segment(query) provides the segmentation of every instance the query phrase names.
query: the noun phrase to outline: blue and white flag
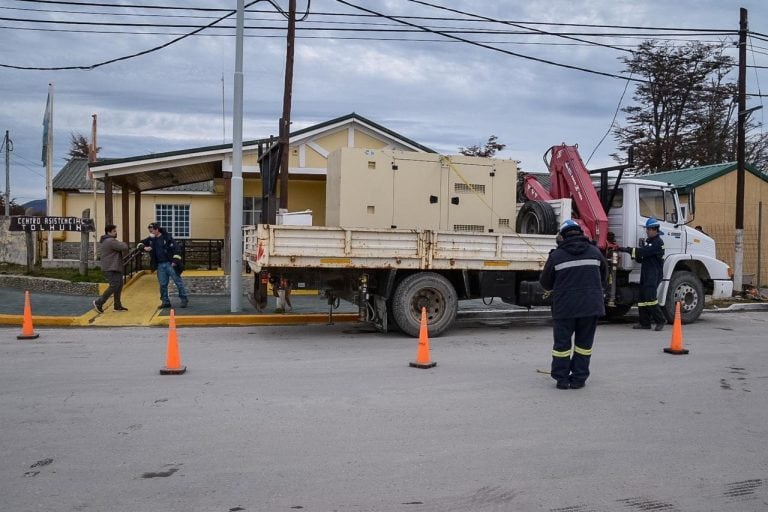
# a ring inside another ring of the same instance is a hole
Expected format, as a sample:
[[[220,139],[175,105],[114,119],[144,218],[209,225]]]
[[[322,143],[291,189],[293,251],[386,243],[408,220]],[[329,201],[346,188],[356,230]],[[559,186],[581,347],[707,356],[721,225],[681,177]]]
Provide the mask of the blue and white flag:
[[[52,118],[52,84],[49,84],[49,88],[45,112],[43,122],[42,154],[42,161],[44,166],[47,166],[48,160],[48,148],[50,140],[49,131]]]

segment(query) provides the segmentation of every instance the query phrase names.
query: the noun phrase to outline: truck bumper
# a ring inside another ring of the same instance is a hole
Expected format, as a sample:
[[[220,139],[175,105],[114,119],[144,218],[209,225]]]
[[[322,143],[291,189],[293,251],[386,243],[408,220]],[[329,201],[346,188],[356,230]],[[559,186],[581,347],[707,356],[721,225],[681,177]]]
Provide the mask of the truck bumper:
[[[713,285],[713,290],[712,299],[724,299],[731,298],[733,293],[733,280],[714,280]]]

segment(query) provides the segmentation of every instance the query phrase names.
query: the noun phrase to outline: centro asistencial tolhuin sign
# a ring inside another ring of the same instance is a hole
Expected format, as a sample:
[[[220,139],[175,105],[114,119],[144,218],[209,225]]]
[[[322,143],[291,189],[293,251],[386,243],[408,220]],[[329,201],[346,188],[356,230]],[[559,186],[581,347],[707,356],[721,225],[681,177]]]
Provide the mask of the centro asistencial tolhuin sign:
[[[94,224],[94,220],[89,218],[46,216],[12,216],[9,231],[24,231],[28,232],[41,231],[64,231],[87,232],[95,230]]]

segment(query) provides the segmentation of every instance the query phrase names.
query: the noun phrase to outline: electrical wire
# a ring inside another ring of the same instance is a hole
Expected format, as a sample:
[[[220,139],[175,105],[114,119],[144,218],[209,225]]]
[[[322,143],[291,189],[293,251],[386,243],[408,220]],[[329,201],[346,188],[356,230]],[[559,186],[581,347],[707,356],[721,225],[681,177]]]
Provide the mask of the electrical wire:
[[[422,0],[406,0],[406,1],[430,7],[480,19],[494,23],[499,23],[537,32],[543,34],[576,41],[628,52],[632,51],[627,49],[581,39],[569,36],[533,28],[525,27],[524,25],[500,20],[443,6],[429,3]]]
[[[406,25],[418,28],[428,32],[464,42],[473,45],[510,55],[521,58],[551,65],[608,77],[641,82],[646,82],[643,80],[629,78],[613,74],[561,63],[513,52],[488,45],[476,42],[456,36],[436,31],[387,15],[359,6],[353,4],[344,0],[335,0],[352,8],[378,15]]]
[[[161,45],[133,54],[104,61],[99,63],[86,66],[74,66],[42,67],[19,66],[0,63],[0,67],[23,70],[41,70],[48,71],[71,70],[90,70],[113,63],[133,58],[151,53],[167,47],[208,28],[236,13],[238,11],[231,11],[207,25],[174,39]],[[254,0],[248,3],[245,7],[246,8],[262,1],[267,1],[273,5],[273,0]],[[49,1],[47,0],[33,0],[39,2]],[[31,0],[22,0],[26,2]]]
[[[608,129],[596,146],[590,154],[587,160],[585,165],[588,165],[591,159],[597,150],[603,142],[612,131],[622,103],[630,82],[627,80],[623,91],[621,95],[615,111]],[[630,78],[632,73],[630,71]]]

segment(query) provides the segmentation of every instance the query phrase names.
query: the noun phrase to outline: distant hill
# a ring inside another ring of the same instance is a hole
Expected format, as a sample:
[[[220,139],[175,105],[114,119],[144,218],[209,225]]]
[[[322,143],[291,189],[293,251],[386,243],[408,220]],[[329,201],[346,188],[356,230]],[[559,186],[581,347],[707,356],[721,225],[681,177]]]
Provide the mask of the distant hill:
[[[21,205],[24,209],[32,209],[32,215],[46,215],[46,199],[40,199],[38,200],[33,200],[25,203]]]

